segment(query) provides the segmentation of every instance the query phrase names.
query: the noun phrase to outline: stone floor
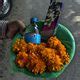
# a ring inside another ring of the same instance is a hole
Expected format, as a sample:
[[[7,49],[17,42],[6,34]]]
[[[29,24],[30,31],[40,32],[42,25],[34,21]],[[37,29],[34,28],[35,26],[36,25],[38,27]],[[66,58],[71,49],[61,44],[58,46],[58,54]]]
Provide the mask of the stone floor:
[[[48,80],[80,80],[80,0],[62,0],[62,3],[63,1],[63,5],[62,14],[60,18],[60,21],[59,22],[67,26],[67,28],[71,31],[75,38],[76,42],[76,53],[74,58],[71,63],[67,68],[63,74],[62,75],[55,79],[45,79]],[[30,21],[30,18],[35,16],[39,17],[40,21],[41,20],[45,19],[46,14],[48,6],[49,6],[49,0],[33,0],[35,1],[31,0],[12,0],[13,2],[13,7],[9,16],[4,19],[7,20],[11,20],[18,19],[24,21],[25,24],[28,25]],[[0,80],[42,80],[44,79],[30,77],[21,73],[11,74],[10,75],[8,65],[10,64],[7,64],[9,60],[8,56],[7,58],[8,54],[7,52],[5,56],[6,60],[3,60],[0,64]],[[7,46],[4,47],[9,47],[8,43],[9,45],[8,41],[6,42]],[[61,0],[58,0],[60,1],[61,1]]]

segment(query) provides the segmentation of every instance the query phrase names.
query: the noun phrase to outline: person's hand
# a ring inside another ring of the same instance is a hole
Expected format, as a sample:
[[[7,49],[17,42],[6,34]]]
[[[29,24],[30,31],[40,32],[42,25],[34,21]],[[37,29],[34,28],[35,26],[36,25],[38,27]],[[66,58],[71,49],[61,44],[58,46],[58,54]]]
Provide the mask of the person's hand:
[[[25,24],[21,21],[19,20],[14,21],[8,22],[6,26],[7,26],[6,34],[8,35],[6,35],[7,37],[12,39],[17,33],[23,34],[25,28]]]

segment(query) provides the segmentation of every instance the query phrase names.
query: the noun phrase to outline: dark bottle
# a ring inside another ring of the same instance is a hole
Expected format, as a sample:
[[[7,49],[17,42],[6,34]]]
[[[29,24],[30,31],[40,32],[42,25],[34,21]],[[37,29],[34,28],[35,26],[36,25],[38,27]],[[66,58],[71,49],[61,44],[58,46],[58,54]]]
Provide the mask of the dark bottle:
[[[48,37],[53,36],[57,25],[58,21],[61,11],[62,6],[62,2],[56,2],[56,0],[54,1],[55,0],[51,0],[50,6],[49,6],[48,10],[45,21],[43,27],[41,34],[42,34],[42,38],[45,39],[50,38]]]

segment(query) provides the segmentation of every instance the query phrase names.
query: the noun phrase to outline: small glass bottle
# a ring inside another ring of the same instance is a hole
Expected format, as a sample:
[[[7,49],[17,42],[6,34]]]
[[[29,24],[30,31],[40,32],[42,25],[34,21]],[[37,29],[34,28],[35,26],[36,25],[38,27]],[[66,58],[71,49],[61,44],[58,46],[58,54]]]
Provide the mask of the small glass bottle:
[[[34,28],[33,29],[32,31],[25,34],[25,38],[26,42],[31,42],[36,44],[40,44],[41,42],[41,35],[39,33],[37,22],[39,21],[38,18],[35,17],[31,19],[31,22],[32,26],[30,26]]]

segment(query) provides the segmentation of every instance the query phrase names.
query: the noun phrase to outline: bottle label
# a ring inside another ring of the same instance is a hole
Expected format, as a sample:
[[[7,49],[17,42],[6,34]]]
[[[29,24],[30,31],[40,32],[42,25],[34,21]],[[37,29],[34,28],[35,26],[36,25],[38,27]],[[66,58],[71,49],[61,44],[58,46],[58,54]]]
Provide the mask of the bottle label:
[[[28,32],[25,36],[26,43],[27,42],[32,42],[30,43],[40,44],[41,42],[41,35],[39,34],[34,33],[30,34]]]

